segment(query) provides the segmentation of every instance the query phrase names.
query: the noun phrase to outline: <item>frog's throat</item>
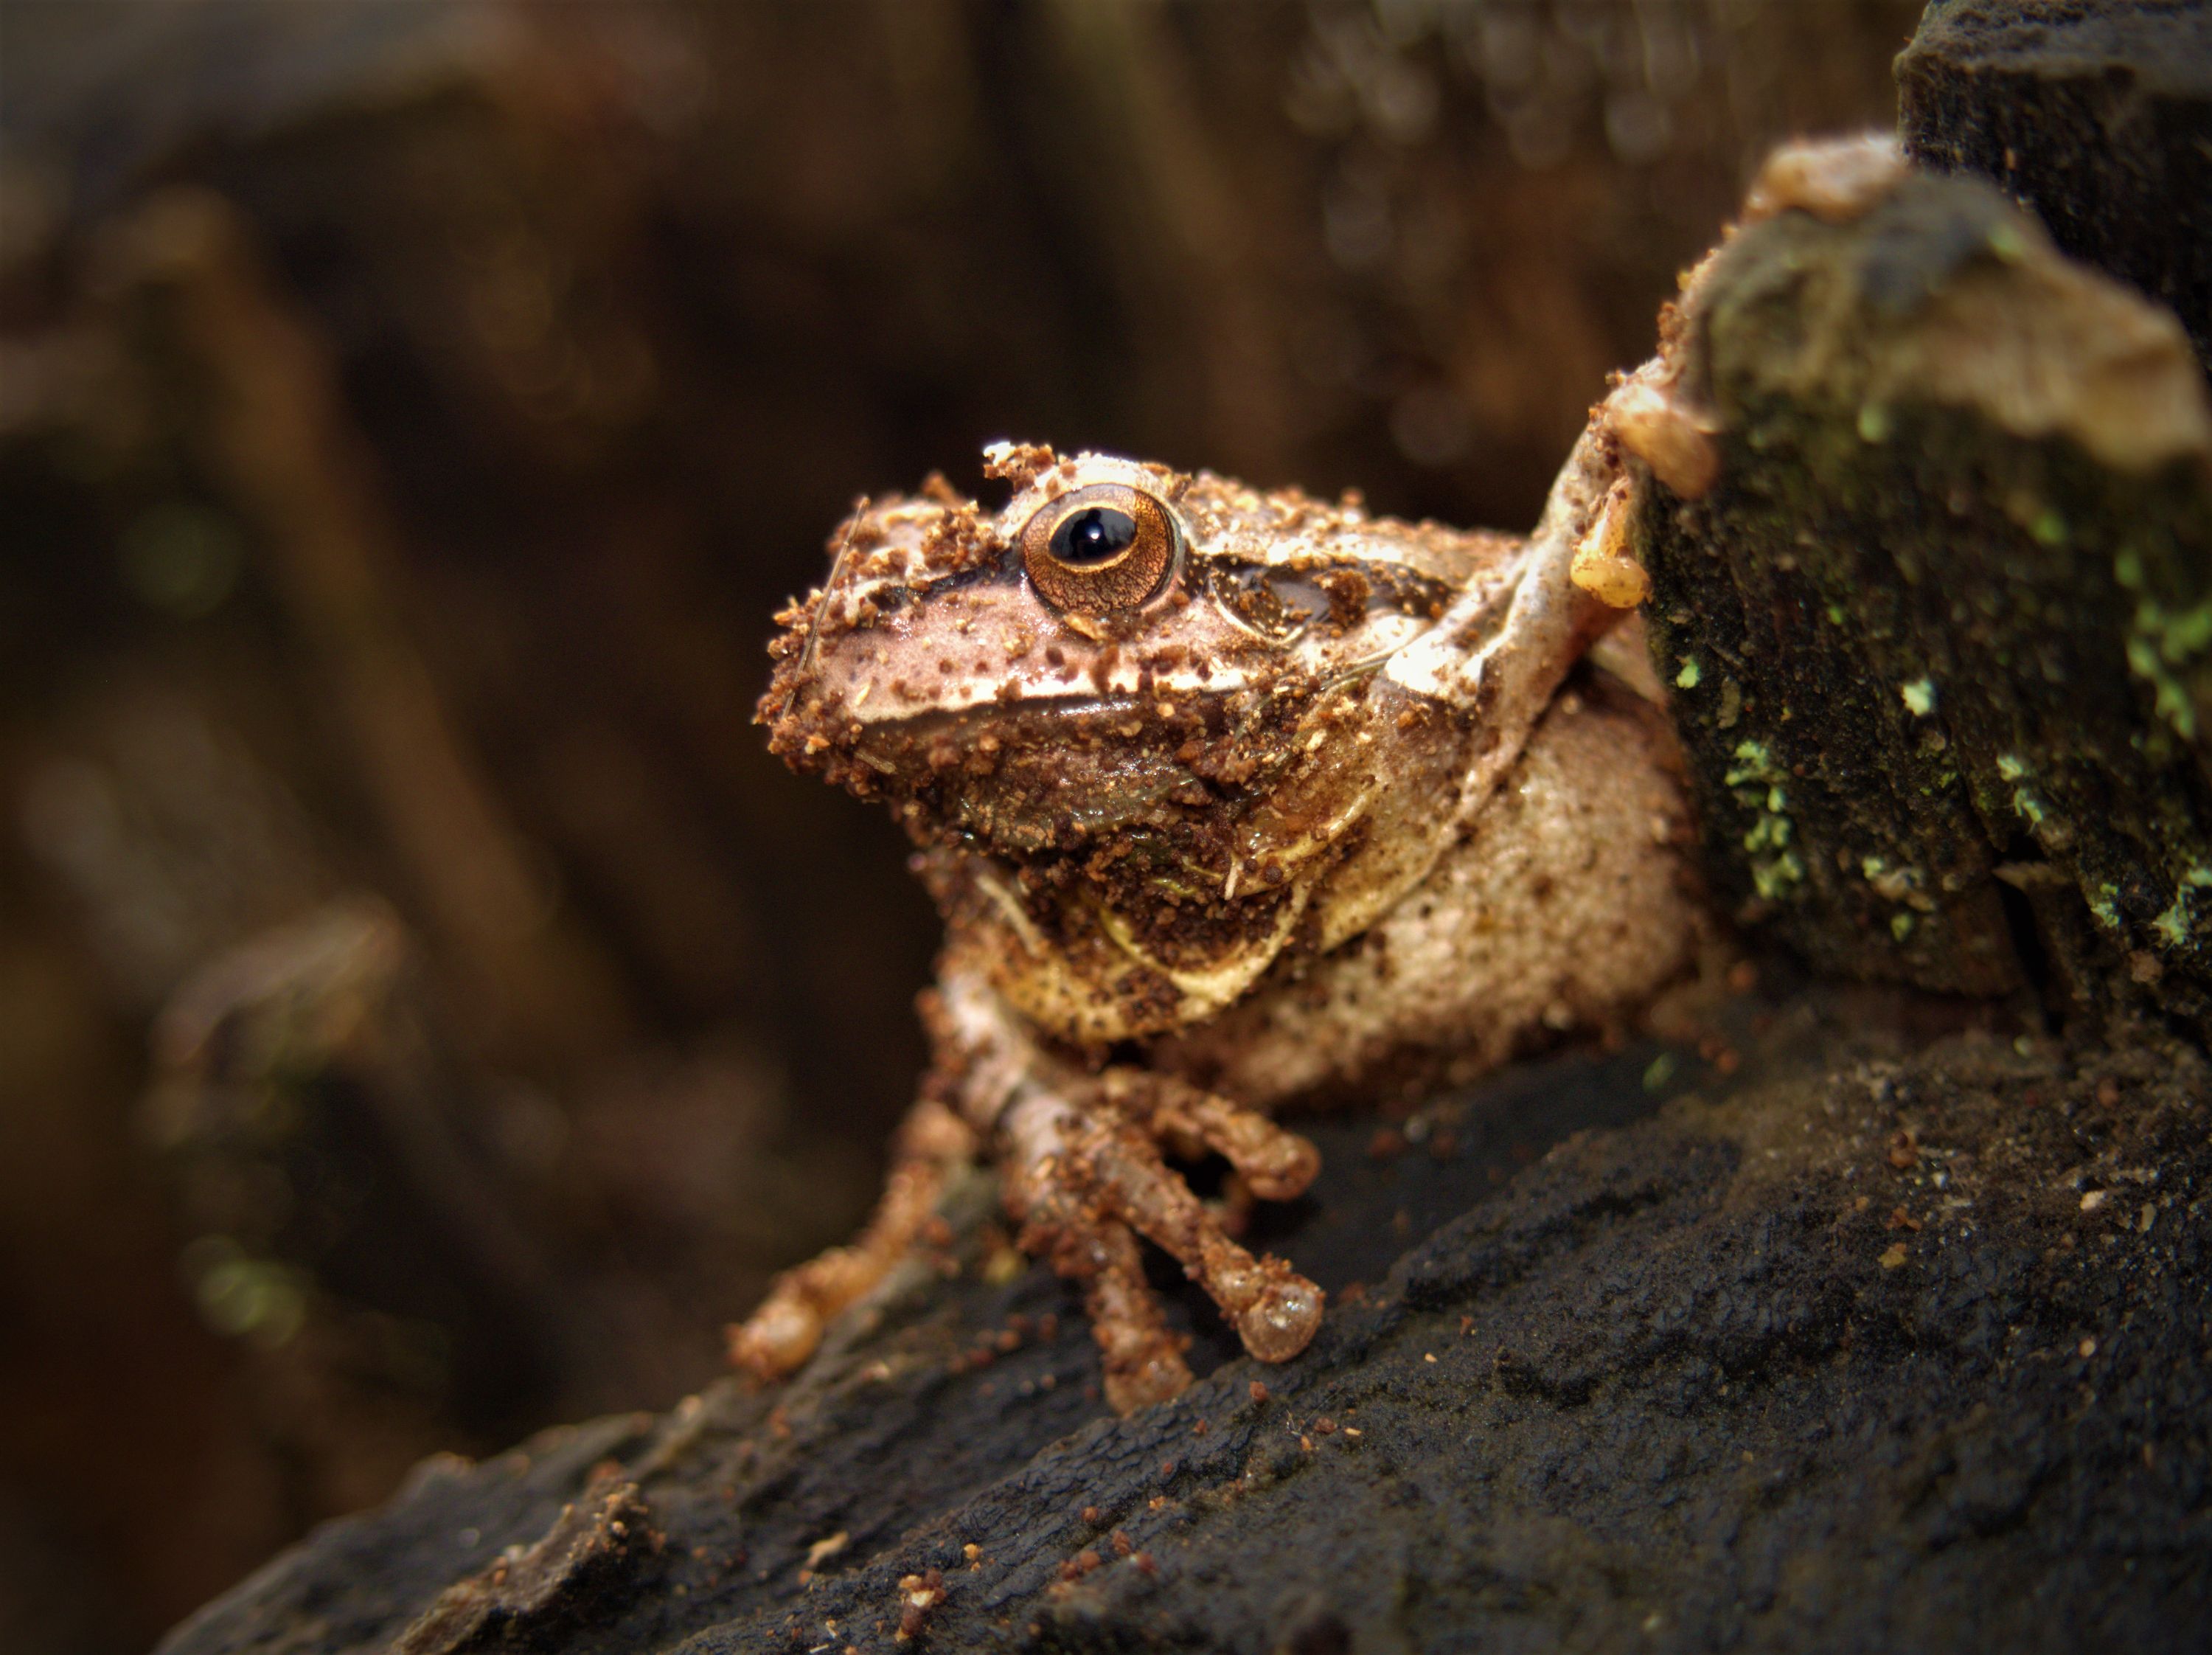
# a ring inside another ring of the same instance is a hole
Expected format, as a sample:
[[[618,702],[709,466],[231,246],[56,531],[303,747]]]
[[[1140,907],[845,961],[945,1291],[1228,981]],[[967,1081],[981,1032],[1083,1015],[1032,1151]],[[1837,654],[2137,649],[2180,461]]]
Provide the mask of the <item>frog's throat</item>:
[[[1384,788],[1379,778],[1370,777],[1328,819],[1291,837],[1277,840],[1254,836],[1223,880],[1223,901],[1233,900],[1241,884],[1256,891],[1289,888],[1269,932],[1239,940],[1202,966],[1173,966],[1146,948],[1124,916],[1109,903],[1097,900],[1094,909],[1104,934],[1129,959],[1170,982],[1186,1003],[1186,1020],[1196,1021],[1222,1009],[1242,995],[1285,950],[1327,879],[1327,869],[1370,811]],[[1327,925],[1316,941],[1316,951],[1327,952],[1351,933]],[[1356,928],[1366,923],[1364,916],[1352,916]],[[1281,876],[1268,881],[1261,869]]]
[[[988,897],[1024,950],[1034,958],[1047,958],[1053,952],[1017,897],[991,867],[979,861],[972,872],[973,885]]]
[[[1200,968],[1176,967],[1162,961],[1144,948],[1119,913],[1101,904],[1097,912],[1104,934],[1131,959],[1172,983],[1182,1001],[1182,1022],[1200,1021],[1237,1001],[1280,955],[1309,904],[1310,888],[1301,882],[1281,905],[1275,925],[1268,933],[1244,940]]]
[[[1310,886],[1302,883],[1292,889],[1268,932],[1249,938],[1200,967],[1178,967],[1164,961],[1143,946],[1124,919],[1105,903],[1096,904],[1093,910],[1104,936],[1132,963],[1171,984],[1180,998],[1176,1019],[1178,1025],[1200,1020],[1237,1001],[1283,952],[1310,901]],[[975,888],[987,897],[1022,949],[1033,959],[1073,977],[1077,974],[1065,952],[1042,934],[1014,892],[994,870],[978,867],[973,875]]]

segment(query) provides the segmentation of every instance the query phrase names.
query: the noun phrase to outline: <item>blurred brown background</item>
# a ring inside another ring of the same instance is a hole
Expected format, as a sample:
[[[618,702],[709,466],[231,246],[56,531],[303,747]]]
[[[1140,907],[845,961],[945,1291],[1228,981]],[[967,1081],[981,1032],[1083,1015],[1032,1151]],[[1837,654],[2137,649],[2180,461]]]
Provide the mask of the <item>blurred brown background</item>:
[[[488,1451],[550,1421],[668,1402],[718,1372],[719,1332],[781,1265],[846,1232],[871,1197],[879,1144],[922,1059],[909,1008],[935,929],[887,823],[770,762],[750,722],[771,610],[817,573],[822,538],[856,492],[913,485],[933,466],[975,490],[980,443],[1002,435],[1127,451],[1464,522],[1523,525],[1607,370],[1648,353],[1654,312],[1777,137],[1891,122],[1890,58],[1917,20],[1914,0],[1326,0],[1300,4],[828,0],[802,4],[11,3],[0,14],[0,1649],[131,1651],[315,1521],[380,1498],[425,1452]]]

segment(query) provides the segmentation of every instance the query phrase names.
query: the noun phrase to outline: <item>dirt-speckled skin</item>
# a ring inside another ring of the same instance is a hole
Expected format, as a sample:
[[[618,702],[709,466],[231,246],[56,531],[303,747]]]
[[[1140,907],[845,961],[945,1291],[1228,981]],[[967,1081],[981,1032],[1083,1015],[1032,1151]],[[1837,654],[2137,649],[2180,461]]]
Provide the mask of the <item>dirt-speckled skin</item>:
[[[1187,1378],[1134,1272],[1133,1230],[1174,1251],[1237,1322],[1252,1353],[1280,1360],[1302,1348],[1320,1316],[1320,1293],[1276,1259],[1252,1260],[1160,1160],[1160,1148],[1226,1153],[1252,1196],[1287,1198],[1312,1177],[1311,1148],[1255,1112],[1380,1076],[1474,1073],[1562,1031],[1619,1025],[1690,968],[1705,927],[1681,852],[1691,834],[1664,719],[1604,673],[1569,674],[1618,615],[1570,576],[1573,554],[1620,499],[1612,441],[1595,422],[1533,539],[1396,522],[1363,508],[1109,457],[1000,445],[989,464],[1016,491],[995,514],[932,482],[920,496],[862,503],[834,537],[826,585],[786,612],[762,720],[789,762],[890,806],[948,922],[939,993],[924,1007],[939,1058],[926,1106],[941,1113],[909,1128],[906,1171],[866,1245],[835,1256],[812,1289],[785,1291],[738,1336],[740,1359],[772,1372],[811,1348],[820,1317],[880,1272],[884,1244],[910,1227],[935,1179],[913,1174],[934,1155],[999,1154],[1027,1243],[1090,1285],[1112,1394],[1124,1407],[1178,1390]],[[1103,575],[1043,550],[1050,526],[1101,497],[1127,503],[1133,542]]]

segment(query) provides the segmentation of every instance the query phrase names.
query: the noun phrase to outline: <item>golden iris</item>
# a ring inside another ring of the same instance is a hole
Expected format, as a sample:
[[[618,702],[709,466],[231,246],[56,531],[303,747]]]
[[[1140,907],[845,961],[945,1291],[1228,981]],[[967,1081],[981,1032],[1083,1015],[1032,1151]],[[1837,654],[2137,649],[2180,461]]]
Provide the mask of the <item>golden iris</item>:
[[[1172,514],[1162,502],[1140,490],[1121,484],[1101,483],[1081,488],[1046,504],[1030,519],[1019,535],[1024,567],[1034,587],[1055,607],[1092,615],[1138,606],[1157,593],[1173,566],[1179,538]]]

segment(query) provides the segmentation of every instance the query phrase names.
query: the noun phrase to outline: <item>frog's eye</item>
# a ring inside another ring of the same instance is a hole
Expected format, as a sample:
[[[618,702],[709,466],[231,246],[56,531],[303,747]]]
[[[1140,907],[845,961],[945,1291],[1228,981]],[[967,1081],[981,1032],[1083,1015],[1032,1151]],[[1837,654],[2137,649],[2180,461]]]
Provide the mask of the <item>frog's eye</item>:
[[[1090,614],[1134,607],[1153,596],[1173,566],[1178,536],[1174,519],[1163,502],[1142,490],[1121,484],[1097,484],[1077,490],[1047,504],[1031,517],[1020,532],[1020,551],[1024,568],[1035,589],[1057,608]]]

